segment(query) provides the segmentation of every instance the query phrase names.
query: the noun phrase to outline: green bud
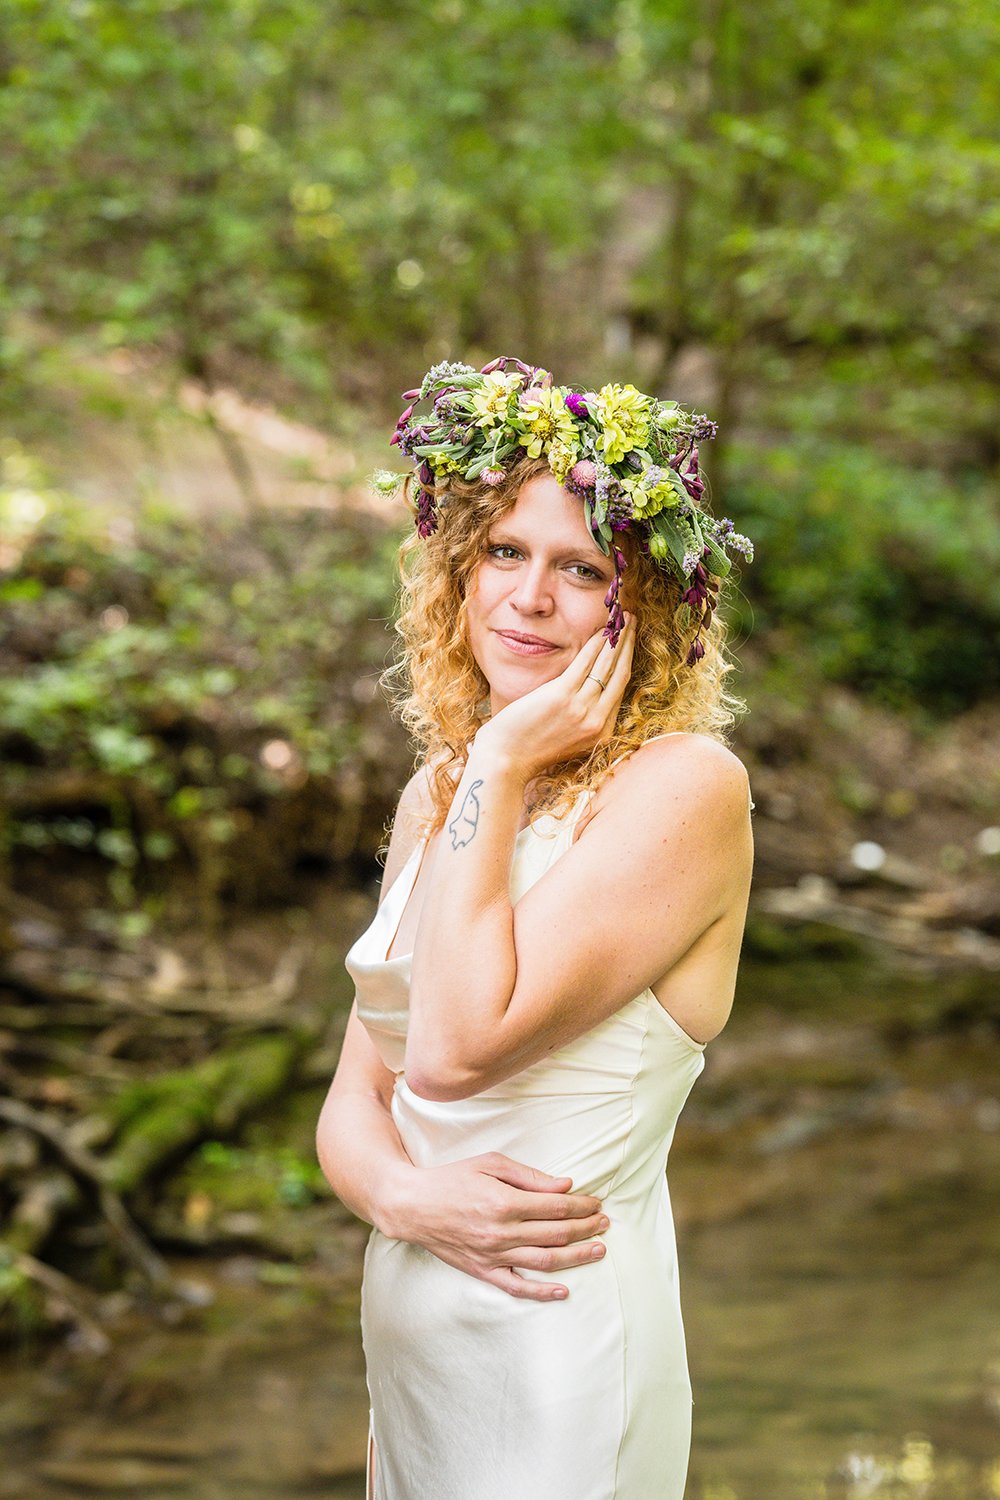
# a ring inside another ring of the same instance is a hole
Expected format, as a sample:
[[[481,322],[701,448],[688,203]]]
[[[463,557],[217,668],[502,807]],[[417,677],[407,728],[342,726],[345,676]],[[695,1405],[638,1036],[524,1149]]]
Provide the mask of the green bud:
[[[731,572],[731,562],[728,556],[711,536],[707,536],[705,540],[710,555],[707,563],[708,571],[723,578]]]
[[[372,474],[370,480],[371,487],[378,493],[384,496],[391,496],[399,487],[406,475],[383,469],[379,469]]]

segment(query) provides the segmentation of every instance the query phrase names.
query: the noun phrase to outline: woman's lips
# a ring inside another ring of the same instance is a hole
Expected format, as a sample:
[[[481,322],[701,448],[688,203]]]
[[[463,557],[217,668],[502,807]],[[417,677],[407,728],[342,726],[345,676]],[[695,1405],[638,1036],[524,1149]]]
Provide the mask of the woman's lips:
[[[555,651],[559,648],[554,644],[546,644],[523,641],[502,631],[497,631],[498,638],[515,654],[522,656],[541,656]]]

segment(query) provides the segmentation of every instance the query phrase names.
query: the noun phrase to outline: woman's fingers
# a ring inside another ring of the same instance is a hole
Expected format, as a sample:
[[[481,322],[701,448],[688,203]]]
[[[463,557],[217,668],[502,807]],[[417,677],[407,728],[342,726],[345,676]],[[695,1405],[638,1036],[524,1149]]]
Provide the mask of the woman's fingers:
[[[558,1272],[588,1264],[594,1264],[603,1259],[606,1253],[606,1247],[598,1240],[589,1240],[584,1243],[562,1247],[519,1246],[504,1252],[505,1257],[509,1255],[511,1262],[497,1267],[486,1278],[515,1297],[532,1298],[543,1300],[555,1298],[564,1283],[536,1280],[522,1274],[523,1270],[540,1270],[550,1272]]]
[[[599,1216],[602,1209],[601,1200],[590,1194],[574,1193],[553,1193],[522,1189],[517,1198],[513,1198],[503,1211],[513,1231],[517,1232],[525,1222],[541,1221],[558,1223],[573,1219],[587,1219]]]
[[[498,1268],[483,1278],[515,1298],[527,1300],[551,1301],[564,1300],[569,1290],[558,1283],[535,1281],[522,1276],[508,1267]]]
[[[614,654],[610,675],[603,677],[606,685],[601,694],[602,701],[606,699],[610,710],[613,702],[615,712],[627,686],[631,670],[635,636],[634,617],[629,617]]]
[[[545,1218],[535,1221],[523,1220],[508,1227],[501,1242],[503,1255],[515,1248],[528,1246],[541,1248],[552,1247],[565,1247],[603,1233],[606,1227],[603,1212],[599,1210],[583,1217],[557,1221]]]
[[[565,685],[575,692],[585,683],[587,676],[593,672],[595,664],[601,656],[607,642],[599,630],[582,646],[573,661],[566,667],[562,675]]]
[[[613,674],[617,671],[620,675],[623,668],[622,692],[627,682],[631,667],[631,660],[634,641],[634,616],[627,614],[625,625],[616,643],[613,647],[608,639],[604,639],[602,647],[594,663],[583,682],[582,686],[589,686],[587,678],[595,678],[606,685],[604,689],[595,688],[603,696],[607,693]]]
[[[538,1247],[533,1245],[520,1247],[504,1253],[504,1264],[523,1270],[559,1271],[600,1260],[606,1253],[606,1246],[600,1240],[589,1240],[584,1243],[568,1247]]]

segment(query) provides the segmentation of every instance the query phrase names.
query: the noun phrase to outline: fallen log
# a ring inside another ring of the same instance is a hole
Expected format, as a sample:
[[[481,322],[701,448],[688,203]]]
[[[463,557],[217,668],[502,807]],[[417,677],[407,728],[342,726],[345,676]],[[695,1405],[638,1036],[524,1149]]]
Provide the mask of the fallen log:
[[[64,1170],[53,1168],[41,1175],[29,1180],[15,1203],[4,1227],[3,1244],[15,1253],[28,1253],[40,1250],[63,1215],[79,1206],[82,1200],[81,1190],[70,1174]]]
[[[86,1149],[70,1141],[62,1123],[53,1117],[35,1110],[18,1100],[0,1098],[0,1117],[17,1126],[31,1130],[53,1149],[76,1179],[81,1181],[94,1192],[99,1207],[121,1250],[152,1287],[162,1287],[171,1283],[168,1267],[133,1221],[116,1190],[108,1184],[106,1165]]]
[[[38,1285],[56,1305],[49,1315],[52,1320],[67,1313],[91,1351],[95,1353],[106,1353],[112,1343],[92,1312],[93,1294],[62,1272],[27,1253],[15,1253],[9,1262],[15,1274]]]
[[[269,1101],[287,1084],[304,1049],[312,1043],[312,1035],[301,1029],[238,1038],[198,1065],[130,1085],[111,1104],[108,1118],[115,1124],[114,1142],[104,1160],[105,1181],[119,1194],[130,1194],[156,1170],[209,1136],[229,1135],[243,1117]]]

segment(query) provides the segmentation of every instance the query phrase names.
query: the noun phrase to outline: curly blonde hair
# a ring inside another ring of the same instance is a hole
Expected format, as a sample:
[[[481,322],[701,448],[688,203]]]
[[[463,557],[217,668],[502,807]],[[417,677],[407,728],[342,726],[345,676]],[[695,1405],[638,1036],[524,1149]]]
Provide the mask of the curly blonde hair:
[[[515,505],[521,487],[531,478],[551,472],[546,459],[525,457],[512,464],[503,483],[494,487],[453,476],[436,479],[437,530],[423,539],[414,530],[401,543],[398,558],[401,591],[395,628],[403,651],[378,679],[391,704],[418,745],[417,765],[426,765],[433,808],[424,831],[428,837],[443,826],[476,731],[489,715],[489,683],[472,655],[465,627],[467,588],[484,554],[491,527]],[[691,668],[684,662],[698,623],[681,599],[681,581],[641,550],[637,535],[631,530],[616,533],[616,542],[628,562],[621,585],[622,605],[637,616],[632,668],[612,736],[585,755],[552,766],[533,783],[532,822],[544,812],[559,816],[585,788],[595,791],[613,762],[651,738],[674,731],[699,732],[728,744],[728,731],[747,710],[745,700],[728,692],[724,678],[736,668],[726,655],[727,627],[717,608],[701,635],[706,654]],[[408,475],[402,490],[407,504],[414,510],[413,481]],[[724,579],[717,597],[722,602],[730,579]]]

